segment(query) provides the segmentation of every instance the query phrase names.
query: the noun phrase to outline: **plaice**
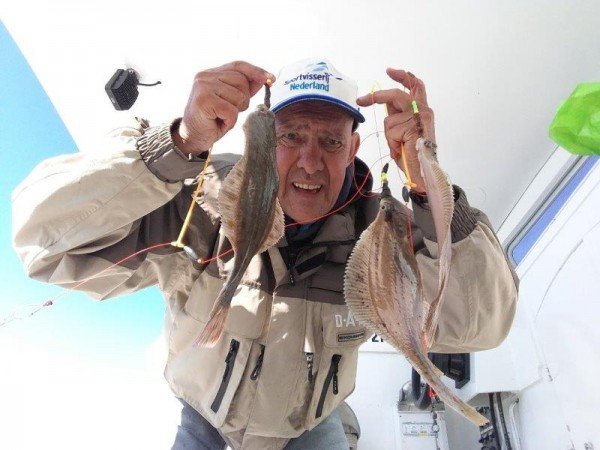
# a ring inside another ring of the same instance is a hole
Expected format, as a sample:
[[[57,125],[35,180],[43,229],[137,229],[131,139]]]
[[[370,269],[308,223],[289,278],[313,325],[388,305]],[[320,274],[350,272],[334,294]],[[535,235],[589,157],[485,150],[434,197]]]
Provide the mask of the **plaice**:
[[[423,285],[421,275],[411,245],[408,229],[408,209],[393,197],[385,181],[380,200],[380,210],[375,220],[361,235],[347,264],[344,283],[344,293],[346,302],[356,318],[371,331],[380,335],[404,355],[421,376],[432,387],[443,402],[459,412],[477,425],[487,424],[487,419],[459,398],[441,382],[440,378],[442,374],[427,357],[430,339],[427,328],[437,316],[438,312],[426,302],[423,296]],[[439,308],[440,304],[439,300],[434,308]]]
[[[224,181],[218,198],[223,231],[230,242],[234,251],[234,263],[212,309],[207,324],[197,340],[200,345],[210,346],[215,344],[222,333],[234,293],[252,258],[273,245],[284,235],[284,215],[277,199],[279,180],[276,163],[276,140],[274,115],[266,106],[261,105],[249,115],[244,125],[246,144],[244,155],[234,166]]]
[[[441,168],[437,160],[435,144],[420,137],[416,142],[417,153],[421,169],[421,173],[425,181],[428,203],[433,217],[438,247],[439,276],[438,289],[435,297],[431,302],[432,313],[428,316],[425,328],[426,336],[432,337],[436,329],[450,270],[451,254],[451,223],[454,211],[453,188],[446,174]]]

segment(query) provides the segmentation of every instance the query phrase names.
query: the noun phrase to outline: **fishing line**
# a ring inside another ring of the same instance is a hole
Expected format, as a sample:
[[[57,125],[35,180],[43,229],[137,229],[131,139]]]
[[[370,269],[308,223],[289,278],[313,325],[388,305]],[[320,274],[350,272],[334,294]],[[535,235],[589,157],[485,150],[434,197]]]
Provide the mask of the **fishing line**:
[[[371,170],[382,158],[390,157],[387,155],[377,160],[376,160],[368,170],[361,184],[356,191],[353,196],[339,207],[335,209],[330,211],[326,214],[322,216],[311,219],[310,222],[314,222],[322,219],[332,215],[338,212],[343,209],[347,206],[354,201],[359,194],[364,195],[361,192],[369,178],[369,175],[372,173]],[[204,265],[229,254],[233,251],[233,247],[217,255],[207,259],[201,258],[197,260],[198,263]],[[292,226],[301,225],[308,222],[295,222],[285,225],[285,228]]]
[[[407,189],[416,187],[416,184],[412,180],[406,158],[404,143],[401,141],[401,154],[402,162],[406,176],[403,189],[403,196],[405,203],[403,204],[407,221],[407,232],[411,251],[414,255],[414,246],[412,228],[411,211],[408,207],[408,195],[404,195],[404,189],[408,193]],[[408,94],[411,99],[411,105],[413,112],[413,116],[417,122],[418,130],[421,137],[422,135],[422,128],[419,113],[418,106],[414,96],[414,75],[409,72],[406,72],[410,75],[409,82]],[[375,108],[373,108],[373,113],[375,122],[377,138],[379,145],[379,137],[377,125],[378,124]],[[395,158],[396,168],[401,181],[404,178],[401,173],[398,160]],[[372,87],[371,96],[374,106],[374,92]],[[385,104],[388,117],[389,115],[389,107],[387,103]],[[403,90],[406,92],[405,86],[401,84]],[[376,82],[380,90],[382,90],[378,82]]]
[[[18,316],[18,311],[28,308],[33,305],[17,307],[4,319],[0,323],[0,327],[15,320],[21,320],[32,316],[45,307],[52,306],[57,300],[73,293],[73,291],[87,283],[99,277],[105,272],[142,253],[161,247],[171,246],[179,249],[183,249],[186,254],[193,259],[201,260],[196,255],[194,250],[184,244],[183,241],[188,230],[194,210],[202,188],[205,173],[210,161],[212,146],[209,150],[203,167],[198,176],[198,184],[192,196],[192,200],[189,207],[181,229],[176,241],[169,242],[152,245],[136,252],[116,262],[110,266],[95,274],[89,277],[55,297],[35,306],[34,310],[22,316]],[[270,108],[270,88],[273,82],[270,78],[266,80],[265,87],[264,105]]]
[[[378,81],[376,81],[372,84],[371,89],[371,98],[373,106],[373,115],[375,126],[375,132],[377,136],[378,149],[379,153],[380,159],[382,158],[381,143],[380,144],[379,134],[378,123],[376,113],[376,105],[374,97],[375,87],[376,86],[381,91],[382,89]],[[389,114],[389,109],[388,111],[388,116]],[[387,106],[386,104],[386,108],[387,110]]]
[[[0,322],[0,327],[16,320],[21,320],[32,316],[41,310],[52,305],[58,300],[73,293],[74,291],[100,276],[107,271],[140,254],[162,247],[170,246],[184,250],[187,255],[201,264],[205,264],[222,257],[232,252],[233,248],[226,251],[209,259],[199,258],[192,249],[184,244],[184,239],[189,227],[197,201],[200,196],[205,173],[209,165],[212,147],[208,151],[204,165],[198,177],[198,184],[195,190],[183,224],[176,241],[155,244],[137,251],[121,259],[99,272],[85,279],[58,295],[49,299],[42,303],[34,305],[26,305],[18,307]],[[340,211],[354,201],[358,195],[369,198],[378,195],[372,191],[364,195],[362,191],[372,172],[371,170],[376,164],[389,155],[382,156],[376,112],[374,107],[373,111],[376,131],[366,136],[363,142],[373,135],[377,136],[379,154],[380,158],[375,161],[368,170],[360,186],[359,187],[354,172],[354,182],[357,189],[354,195],[339,207],[311,221],[316,221],[330,216]],[[265,106],[270,107],[270,87],[273,81],[268,79],[265,85],[265,95],[264,102]],[[410,209],[405,205],[408,222],[409,241],[414,254],[412,238],[412,229],[410,217]],[[34,310],[19,316],[18,312],[33,306]],[[412,102],[414,115],[419,114],[415,99]],[[405,159],[402,160],[410,183],[410,177]],[[305,222],[292,222],[285,227],[300,225]],[[374,87],[372,87],[371,96],[374,101]],[[401,143],[402,154],[404,157],[404,147]]]
[[[360,188],[359,189],[358,183],[356,177],[356,171],[353,171],[353,182],[354,186],[363,198],[370,198],[376,196],[381,189],[381,185],[378,189],[373,189],[368,193],[364,194]],[[362,145],[372,136],[376,135],[378,139],[379,144],[379,131],[376,126],[376,131],[369,134],[363,139],[361,145]],[[380,158],[374,162],[370,168],[372,170],[376,163],[380,161],[385,157],[389,157],[391,155],[382,156],[380,150]],[[376,116],[375,117],[375,121],[377,121]]]
[[[15,320],[22,320],[32,316],[42,309],[53,305],[58,300],[66,296],[71,295],[80,287],[91,281],[100,277],[104,273],[134,257],[142,253],[150,251],[157,248],[173,245],[170,241],[165,243],[155,244],[137,251],[136,252],[121,259],[97,273],[83,280],[70,288],[65,288],[65,291],[58,295],[40,304],[32,305],[26,305],[15,308],[12,313],[0,322],[0,327]],[[18,311],[24,309],[31,307],[34,306],[34,310],[22,316],[17,315]]]

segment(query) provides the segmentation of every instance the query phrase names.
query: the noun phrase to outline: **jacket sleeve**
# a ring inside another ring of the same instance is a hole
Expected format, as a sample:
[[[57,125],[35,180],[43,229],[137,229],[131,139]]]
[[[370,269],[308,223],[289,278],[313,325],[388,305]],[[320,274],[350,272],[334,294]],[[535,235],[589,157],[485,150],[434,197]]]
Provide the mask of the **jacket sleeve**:
[[[29,277],[66,288],[82,290],[98,300],[128,293],[158,283],[164,290],[177,266],[191,263],[177,248],[167,245],[144,252],[122,262],[125,257],[153,245],[176,240],[191,199],[192,188],[182,181],[198,175],[204,163],[200,160],[188,160],[172,143],[169,124],[149,129],[144,121],[138,121],[136,126],[121,129],[100,152],[63,155],[41,162],[13,193],[13,244]],[[193,227],[204,232],[198,250],[203,251],[215,234],[213,221],[198,207]]]
[[[432,352],[452,353],[485,350],[498,346],[508,334],[515,313],[518,291],[518,278],[501,247],[486,215],[469,205],[464,191],[455,185],[455,210],[451,226],[452,236],[452,255],[450,275],[437,329],[433,339]],[[413,201],[414,221],[423,234],[423,243],[415,243],[417,259],[423,279],[425,298],[430,301],[437,293],[438,279],[438,251],[433,220],[427,204]]]

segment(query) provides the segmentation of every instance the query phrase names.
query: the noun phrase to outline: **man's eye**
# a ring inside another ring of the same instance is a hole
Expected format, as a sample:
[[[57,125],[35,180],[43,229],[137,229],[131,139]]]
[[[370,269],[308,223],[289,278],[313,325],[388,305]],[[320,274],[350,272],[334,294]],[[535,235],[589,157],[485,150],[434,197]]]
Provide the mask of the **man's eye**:
[[[296,143],[300,140],[298,133],[294,132],[288,132],[281,135],[280,135],[279,139],[284,145],[288,145]]]
[[[323,141],[324,146],[328,149],[335,150],[333,149],[338,149],[342,147],[342,141],[338,139],[332,138],[325,138]]]

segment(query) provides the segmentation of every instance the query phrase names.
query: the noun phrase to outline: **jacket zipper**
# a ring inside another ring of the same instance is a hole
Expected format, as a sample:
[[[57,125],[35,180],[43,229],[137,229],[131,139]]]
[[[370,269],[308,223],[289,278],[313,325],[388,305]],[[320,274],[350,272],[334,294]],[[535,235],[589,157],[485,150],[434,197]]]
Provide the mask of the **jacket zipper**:
[[[289,246],[284,248],[286,256],[285,261],[289,274],[290,283],[293,287],[295,284],[294,268],[299,255],[302,250],[301,248],[292,247],[293,249],[291,252]]]
[[[306,360],[307,364],[308,378],[309,385],[313,383],[313,371],[314,357],[314,353],[310,352],[305,352]]]
[[[342,355],[338,354],[334,354],[331,359],[331,364],[328,372],[325,379],[323,388],[318,403],[315,417],[317,418],[321,417],[323,408],[327,393],[330,384],[333,384],[332,391],[334,395],[338,395],[338,368]]]
[[[250,376],[251,380],[256,380],[258,377],[261,371],[264,356],[265,346],[265,345],[260,344],[261,348],[261,351],[259,356],[258,356],[256,364]]]
[[[211,405],[211,410],[216,413],[219,409],[228,386],[233,370],[237,353],[239,348],[239,343],[236,339],[232,339],[230,345],[228,353],[225,359],[225,370],[223,375],[221,384],[217,393]]]

